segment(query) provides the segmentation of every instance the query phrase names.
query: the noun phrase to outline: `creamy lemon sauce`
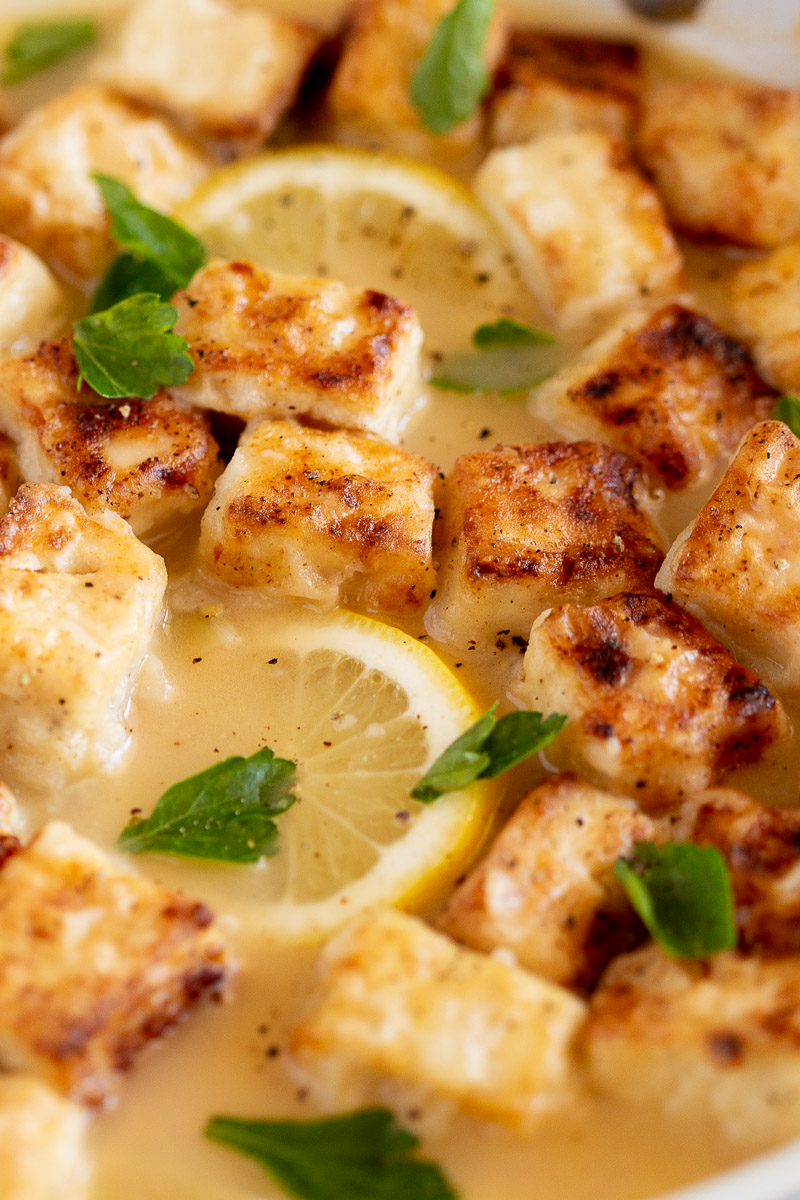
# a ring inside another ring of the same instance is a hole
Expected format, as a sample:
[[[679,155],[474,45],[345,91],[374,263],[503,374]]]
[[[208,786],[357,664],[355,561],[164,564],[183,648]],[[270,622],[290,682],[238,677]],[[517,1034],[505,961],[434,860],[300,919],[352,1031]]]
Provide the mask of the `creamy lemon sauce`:
[[[173,1038],[144,1057],[123,1087],[117,1108],[97,1118],[91,1135],[97,1200],[244,1200],[281,1195],[255,1166],[203,1140],[202,1130],[210,1114],[221,1112],[251,1116],[315,1115],[305,1090],[286,1068],[286,1036],[314,993],[315,951],[278,949],[258,932],[257,899],[275,884],[269,870],[211,868],[144,858],[136,864],[155,879],[211,901],[227,931],[241,969],[226,1003],[202,1007]],[[292,680],[268,664],[270,643],[286,620],[305,620],[302,612],[271,614],[235,593],[214,589],[215,616],[207,616],[209,598],[192,562],[196,526],[178,540],[156,548],[165,555],[171,576],[169,616],[140,678],[128,717],[132,745],[113,776],[81,782],[57,794],[37,794],[30,780],[12,779],[33,829],[56,814],[110,849],[133,807],[148,811],[167,786],[227,755],[271,745],[278,754],[292,756],[292,730],[283,718]],[[529,1138],[461,1117],[444,1120],[427,1112],[403,1114],[422,1133],[425,1153],[442,1165],[465,1200],[643,1200],[711,1173],[737,1160],[737,1150],[709,1130],[665,1120],[661,1113],[584,1100]],[[554,435],[519,399],[490,399],[430,392],[427,405],[411,422],[402,444],[447,470],[457,454],[507,441],[539,441]],[[766,802],[797,803],[796,741],[792,738],[760,764],[728,778]],[[482,703],[505,696],[522,656],[511,646],[451,663]],[[722,315],[717,290],[728,261],[720,252],[692,250],[688,256],[692,288],[712,315]],[[69,85],[87,62],[85,57],[12,90],[12,116]],[[270,7],[332,27],[342,6],[332,0],[276,0]],[[670,538],[689,520],[705,496],[697,494],[661,502],[655,513]],[[464,343],[470,331],[456,328],[446,312],[425,323],[429,348]],[[506,787],[511,801],[542,771],[539,767],[517,772]],[[354,281],[392,290],[390,279],[374,278],[366,262],[353,264]],[[79,11],[102,10],[109,30],[116,5],[89,0]]]

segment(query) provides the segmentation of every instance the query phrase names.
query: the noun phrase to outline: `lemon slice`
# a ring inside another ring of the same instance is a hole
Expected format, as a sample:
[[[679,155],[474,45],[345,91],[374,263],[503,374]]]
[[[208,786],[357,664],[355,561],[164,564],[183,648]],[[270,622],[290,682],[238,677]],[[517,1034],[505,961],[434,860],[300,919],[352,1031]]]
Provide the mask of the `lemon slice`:
[[[280,272],[333,277],[349,284],[384,291],[415,306],[431,349],[447,353],[463,347],[473,329],[504,314],[531,323],[542,319],[520,277],[504,238],[467,188],[436,169],[398,157],[345,148],[305,147],[266,153],[215,172],[179,216],[203,240],[212,256],[247,258]]]

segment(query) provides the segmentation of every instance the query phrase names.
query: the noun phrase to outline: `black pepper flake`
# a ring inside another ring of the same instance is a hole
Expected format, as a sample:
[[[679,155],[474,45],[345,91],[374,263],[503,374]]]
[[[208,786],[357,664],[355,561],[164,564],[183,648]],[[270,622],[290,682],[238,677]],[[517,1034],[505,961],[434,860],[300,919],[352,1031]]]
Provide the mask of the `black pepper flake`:
[[[193,665],[202,662],[202,658],[200,657],[196,657],[192,659],[192,661]]]
[[[487,427],[483,427],[480,431],[477,436],[479,440],[484,440],[492,436],[492,430]]]
[[[273,658],[269,660],[267,665],[273,665],[277,664],[278,660],[277,658]]]

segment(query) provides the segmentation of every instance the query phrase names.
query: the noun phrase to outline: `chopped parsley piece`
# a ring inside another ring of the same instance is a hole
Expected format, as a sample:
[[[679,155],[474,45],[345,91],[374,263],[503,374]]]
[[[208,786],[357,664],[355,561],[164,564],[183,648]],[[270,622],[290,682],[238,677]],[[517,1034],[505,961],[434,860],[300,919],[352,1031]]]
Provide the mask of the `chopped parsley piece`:
[[[79,50],[92,44],[97,38],[97,22],[91,19],[75,19],[25,23],[18,27],[5,49],[5,68],[0,79],[3,85],[11,85],[22,81],[33,75],[58,63]]]
[[[410,93],[412,102],[420,113],[423,125],[434,134],[443,135],[472,115],[488,88],[489,80],[483,57],[484,45],[495,0],[459,0],[454,9],[440,20],[413,77]]]
[[[112,399],[135,397],[149,399],[160,387],[184,383],[194,368],[185,340],[171,332],[177,320],[177,310],[152,293],[142,293],[128,297],[106,310],[94,313],[75,323],[73,335],[73,351],[79,370],[78,387],[85,381],[101,396]]]
[[[491,392],[502,394],[520,391],[536,386],[549,376],[558,364],[559,353],[552,335],[508,318],[501,318],[496,323],[480,325],[473,334],[472,342],[477,352],[455,354],[445,357],[438,366],[430,384],[440,389],[464,393]]]
[[[501,318],[495,322],[479,326],[472,335],[472,343],[478,349],[553,344],[556,339],[550,334],[509,318]]]
[[[784,422],[796,436],[800,437],[800,399],[792,394],[788,394],[781,397],[776,403],[773,413],[773,419]]]

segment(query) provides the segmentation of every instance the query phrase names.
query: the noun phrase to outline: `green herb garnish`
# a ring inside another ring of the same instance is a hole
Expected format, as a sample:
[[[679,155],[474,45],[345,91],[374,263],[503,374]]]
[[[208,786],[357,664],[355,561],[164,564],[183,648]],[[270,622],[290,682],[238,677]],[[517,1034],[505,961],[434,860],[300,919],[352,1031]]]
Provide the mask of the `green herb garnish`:
[[[396,1125],[392,1112],[378,1108],[362,1110],[342,1116],[310,1121],[249,1121],[226,1117],[213,1117],[206,1129],[206,1136],[255,1160],[282,1189],[298,1200],[456,1200],[457,1196],[436,1164],[411,1158],[411,1153],[418,1145],[418,1138]]]
[[[558,364],[558,352],[554,338],[549,334],[508,318],[501,318],[495,323],[482,325],[475,330],[471,340],[478,353],[464,353],[447,356],[438,365],[431,384],[439,389],[467,393],[479,392],[510,393],[534,387],[550,375]]]
[[[784,422],[796,436],[800,437],[800,399],[792,394],[786,394],[777,401],[773,413],[773,419]]]
[[[0,79],[3,85],[15,84],[56,64],[81,49],[90,45],[96,40],[98,29],[96,21],[89,19],[77,19],[26,23],[17,28],[12,38],[5,48],[5,68]]]
[[[170,332],[177,321],[178,311],[150,292],[127,297],[109,309],[90,315],[75,323],[73,335],[73,352],[79,368],[78,388],[85,381],[101,396],[114,399],[133,397],[148,399],[161,387],[183,383],[193,371],[193,364],[184,339]]]
[[[479,326],[472,335],[472,343],[478,349],[543,345],[544,344],[554,344],[555,338],[550,334],[509,318],[500,318],[495,322]]]
[[[445,793],[462,789],[478,779],[495,777],[512,768],[552,742],[567,722],[567,716],[552,714],[546,717],[536,712],[512,712],[498,719],[496,715],[496,701],[479,720],[449,746],[412,790],[412,797],[424,803],[430,803]]]
[[[410,92],[411,101],[420,112],[423,125],[432,133],[442,135],[470,117],[488,89],[489,81],[483,55],[484,46],[495,0],[459,0],[454,9],[440,20],[413,77]]]
[[[738,941],[731,884],[725,860],[716,848],[687,843],[636,843],[632,857],[617,860],[613,871],[625,889],[634,907],[652,936],[668,953],[679,958],[699,958],[734,947]]]

